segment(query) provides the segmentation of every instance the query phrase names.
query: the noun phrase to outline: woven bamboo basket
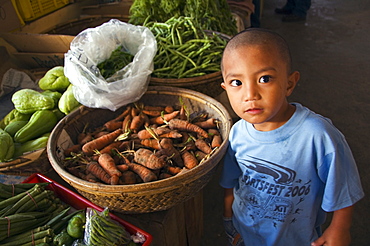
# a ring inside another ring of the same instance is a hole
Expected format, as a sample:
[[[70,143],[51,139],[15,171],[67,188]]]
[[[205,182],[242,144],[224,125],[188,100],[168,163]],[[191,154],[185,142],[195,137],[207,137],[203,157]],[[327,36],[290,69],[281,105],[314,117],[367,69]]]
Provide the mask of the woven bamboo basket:
[[[150,85],[155,86],[167,86],[187,88],[188,89],[197,91],[207,95],[214,98],[221,94],[223,91],[221,84],[223,80],[222,76],[221,71],[216,72],[200,76],[189,78],[182,78],[178,79],[174,78],[164,78],[150,77]],[[215,33],[223,39],[230,40],[230,36],[218,32],[205,30],[207,34]]]
[[[195,91],[182,88],[172,87],[155,87],[149,86],[147,91],[140,100],[142,102],[147,105],[157,105],[161,106],[170,105],[179,105],[180,96],[190,112],[195,112],[208,113],[209,117],[213,117],[222,122],[220,125],[220,131],[224,140],[221,146],[206,161],[192,169],[167,179],[145,183],[130,185],[108,185],[93,183],[80,179],[66,171],[63,167],[62,161],[64,157],[62,152],[70,146],[77,137],[78,133],[82,131],[86,123],[89,123],[89,127],[94,128],[102,125],[105,121],[118,115],[120,111],[113,112],[108,110],[100,109],[93,109],[85,107],[81,107],[64,118],[58,123],[52,132],[48,142],[48,157],[53,168],[63,179],[73,187],[82,195],[94,203],[103,207],[107,207],[111,210],[122,213],[131,214],[143,213],[166,210],[195,196],[211,179],[216,169],[217,165],[220,161],[225,153],[227,148],[227,138],[232,122],[228,112],[221,103],[210,97],[201,93]]]

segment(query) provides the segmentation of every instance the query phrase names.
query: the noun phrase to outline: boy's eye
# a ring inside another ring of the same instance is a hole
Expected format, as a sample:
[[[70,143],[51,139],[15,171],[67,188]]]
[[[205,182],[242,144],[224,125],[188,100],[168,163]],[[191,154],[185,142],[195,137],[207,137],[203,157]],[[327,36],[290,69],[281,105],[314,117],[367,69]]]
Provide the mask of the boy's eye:
[[[259,80],[260,83],[268,83],[270,81],[271,77],[272,76],[264,75],[266,76],[262,76]]]
[[[230,82],[231,86],[237,87],[235,86],[239,86],[243,83],[239,80],[233,80]]]

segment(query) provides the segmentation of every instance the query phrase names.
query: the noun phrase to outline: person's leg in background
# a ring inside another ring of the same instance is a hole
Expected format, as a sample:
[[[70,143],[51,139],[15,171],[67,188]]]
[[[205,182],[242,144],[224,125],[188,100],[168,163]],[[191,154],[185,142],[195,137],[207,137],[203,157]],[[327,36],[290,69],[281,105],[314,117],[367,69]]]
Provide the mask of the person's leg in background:
[[[306,19],[307,13],[307,12],[310,8],[311,4],[311,0],[288,0],[285,6],[281,8],[277,8],[275,9],[275,13],[279,14],[283,14],[282,21],[287,22],[303,21]]]
[[[228,3],[231,11],[235,18],[238,24],[238,31],[242,31],[244,29],[251,27],[251,15],[255,10],[254,11],[254,6],[252,0],[227,0]]]
[[[261,1],[259,0],[253,0],[252,2],[254,5],[254,11],[251,15],[251,27],[256,27],[256,28],[260,27],[261,7]]]

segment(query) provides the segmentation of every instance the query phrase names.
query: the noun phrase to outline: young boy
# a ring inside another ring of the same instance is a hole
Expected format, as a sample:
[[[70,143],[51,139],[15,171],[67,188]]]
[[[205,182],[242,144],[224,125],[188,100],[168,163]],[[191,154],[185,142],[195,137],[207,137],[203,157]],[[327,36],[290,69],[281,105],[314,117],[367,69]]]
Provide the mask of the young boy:
[[[349,147],[343,135],[334,127],[329,119],[315,113],[298,103],[288,103],[287,98],[292,92],[300,77],[299,71],[291,71],[291,59],[289,49],[284,39],[277,34],[263,29],[251,28],[243,31],[232,38],[225,48],[221,66],[223,77],[222,87],[226,90],[232,108],[241,119],[233,125],[229,137],[229,149],[225,156],[223,171],[220,183],[225,189],[224,217],[225,229],[230,241],[234,245],[243,245],[242,240],[246,246],[291,246],[320,246],[348,246],[350,242],[350,228],[353,209],[353,205],[364,196],[355,162]],[[334,212],[330,225],[322,234],[320,227],[325,221],[327,212]]]

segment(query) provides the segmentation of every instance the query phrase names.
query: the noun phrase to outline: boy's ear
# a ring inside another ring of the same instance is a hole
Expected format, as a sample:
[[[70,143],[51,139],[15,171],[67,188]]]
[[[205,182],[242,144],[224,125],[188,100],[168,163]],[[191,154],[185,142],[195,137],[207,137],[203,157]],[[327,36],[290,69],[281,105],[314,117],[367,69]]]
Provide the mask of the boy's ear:
[[[300,73],[297,71],[295,71],[291,73],[288,78],[287,97],[288,95],[289,97],[292,93],[296,85],[300,78]]]
[[[225,91],[225,83],[223,81],[221,84],[221,86]]]

